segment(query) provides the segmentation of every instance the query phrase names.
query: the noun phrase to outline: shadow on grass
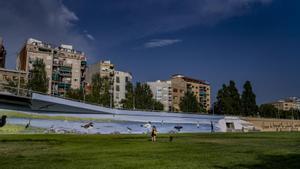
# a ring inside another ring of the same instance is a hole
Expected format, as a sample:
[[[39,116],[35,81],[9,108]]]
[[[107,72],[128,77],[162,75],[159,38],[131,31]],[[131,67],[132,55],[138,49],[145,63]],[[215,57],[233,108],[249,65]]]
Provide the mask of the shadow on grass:
[[[220,166],[215,166],[215,168],[224,169],[300,169],[300,154],[289,154],[287,155],[266,155],[260,156],[258,157],[259,163],[251,164],[239,164],[231,166],[226,167]]]

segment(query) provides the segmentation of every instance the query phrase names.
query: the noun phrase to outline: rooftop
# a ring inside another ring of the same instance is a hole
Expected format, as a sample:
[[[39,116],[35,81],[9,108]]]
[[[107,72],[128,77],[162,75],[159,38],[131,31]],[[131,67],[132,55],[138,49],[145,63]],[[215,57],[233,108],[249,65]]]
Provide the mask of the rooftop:
[[[204,80],[200,80],[189,77],[187,77],[183,75],[179,74],[176,74],[171,77],[173,78],[181,78],[188,82],[191,82],[196,83],[209,85],[209,82],[208,82]]]
[[[27,44],[31,44],[39,46],[46,48],[59,50],[62,51],[69,52],[71,53],[84,55],[84,53],[80,51],[74,50],[72,45],[68,45],[62,44],[59,46],[44,42],[42,42],[42,41],[31,38],[30,38],[27,40]]]

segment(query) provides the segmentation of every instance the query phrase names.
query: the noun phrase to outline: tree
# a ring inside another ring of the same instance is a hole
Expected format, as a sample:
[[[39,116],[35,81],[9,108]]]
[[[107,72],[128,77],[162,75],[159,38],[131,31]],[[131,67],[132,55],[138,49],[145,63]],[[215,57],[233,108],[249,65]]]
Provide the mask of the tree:
[[[154,110],[158,110],[159,111],[164,110],[164,105],[160,102],[153,99],[152,101],[154,106],[153,107]]]
[[[82,88],[78,89],[73,89],[71,88],[67,91],[66,96],[66,97],[78,100],[83,100],[84,98],[84,92]]]
[[[228,87],[224,84],[222,85],[222,89],[219,90],[217,96],[217,100],[214,106],[214,111],[215,109],[216,114],[221,114],[236,115],[240,115],[242,111],[241,102],[240,96],[238,91],[235,85],[235,82],[231,80],[229,83]]]
[[[33,70],[30,71],[31,77],[28,82],[28,88],[34,91],[40,92],[43,93],[47,93],[48,89],[48,81],[47,74],[45,68],[45,64],[42,59],[36,59],[33,64]]]
[[[242,111],[244,116],[252,116],[256,115],[258,108],[256,104],[256,95],[253,93],[252,88],[250,81],[246,81],[244,85],[244,90],[242,94],[241,99]]]
[[[113,96],[111,92],[112,92],[111,89],[111,85],[112,87],[111,80],[107,77],[105,77],[101,79],[102,83],[101,89],[100,92],[100,104],[106,107],[112,106],[113,107],[114,107],[113,102]]]
[[[240,95],[235,85],[235,82],[231,80],[229,83],[228,90],[229,97],[227,101],[229,102],[230,106],[230,112],[228,112],[229,114],[236,115],[240,115],[242,111],[240,96]]]
[[[259,110],[260,116],[264,117],[275,118],[279,116],[279,112],[278,109],[273,106],[274,105],[268,104],[262,104],[261,106],[260,104]]]
[[[126,88],[125,86],[126,90],[125,99],[121,100],[122,107],[126,109],[133,109],[134,107],[134,87],[132,83],[131,82],[127,82],[126,84]]]
[[[96,103],[106,107],[109,107],[111,102],[113,107],[113,101],[111,100],[113,96],[110,94],[111,83],[110,79],[106,77],[102,78],[101,79],[99,72],[98,74],[94,74],[92,77],[92,85],[91,83],[92,89],[90,94],[86,96],[86,100],[89,102]]]
[[[145,83],[143,84],[139,82],[136,83],[135,92],[135,106],[137,109],[152,110],[153,110],[154,105],[153,100],[153,95],[151,90],[149,86]]]
[[[128,81],[126,85],[126,89],[125,100],[124,98],[121,102],[123,106],[123,108],[127,109],[131,109],[135,108],[143,110],[163,110],[164,106],[159,102],[153,99],[153,95],[151,90],[149,86],[145,83],[141,83],[137,82],[135,87],[129,82]]]
[[[188,91],[189,92],[186,92],[184,97],[182,98],[179,107],[180,105],[180,110],[183,112],[201,112],[201,108],[200,104],[197,100],[196,96],[192,93]]]
[[[232,110],[231,109],[229,102],[229,95],[227,86],[224,83],[222,86],[222,89],[219,90],[217,96],[217,100],[215,104],[214,105],[214,110],[216,114],[230,114],[228,113]]]

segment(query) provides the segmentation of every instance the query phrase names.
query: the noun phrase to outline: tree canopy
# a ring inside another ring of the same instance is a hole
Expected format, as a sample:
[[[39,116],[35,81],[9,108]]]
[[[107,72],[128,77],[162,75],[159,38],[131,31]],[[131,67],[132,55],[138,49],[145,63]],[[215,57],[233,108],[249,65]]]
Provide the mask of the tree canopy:
[[[33,69],[30,72],[31,79],[30,77],[28,83],[28,88],[34,91],[40,92],[43,93],[47,93],[48,91],[48,81],[47,74],[45,68],[45,64],[43,60],[38,58],[34,61],[33,65]]]
[[[244,90],[241,97],[242,111],[244,116],[253,116],[257,114],[258,108],[256,102],[256,96],[252,90],[252,86],[250,81],[246,81],[244,85]]]
[[[145,83],[143,83],[137,82],[135,86],[132,85],[132,83],[128,82],[126,86],[126,90],[125,99],[124,99],[120,102],[123,104],[123,108],[128,109],[132,109],[134,108],[144,110],[163,110],[163,104],[162,104],[154,99],[153,100],[153,95],[151,90],[149,86]]]
[[[189,92],[186,92],[184,97],[181,99],[180,103],[179,107],[180,105],[180,110],[183,112],[200,112],[202,111],[203,113],[203,109],[201,109],[201,106],[196,97],[192,92],[188,91]]]

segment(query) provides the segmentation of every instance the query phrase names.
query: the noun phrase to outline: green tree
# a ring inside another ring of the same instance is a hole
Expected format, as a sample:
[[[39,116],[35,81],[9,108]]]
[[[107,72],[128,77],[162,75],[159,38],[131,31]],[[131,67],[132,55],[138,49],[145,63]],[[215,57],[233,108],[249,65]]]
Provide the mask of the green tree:
[[[229,101],[230,99],[227,86],[224,84],[223,84],[221,89],[218,91],[217,96],[217,100],[215,104],[214,105],[214,112],[217,114],[229,114],[230,110],[231,112],[231,107]]]
[[[134,87],[132,83],[131,82],[127,82],[126,85],[125,89],[126,88],[125,100],[124,98],[121,102],[123,108],[128,109],[133,109],[134,107],[134,99],[135,95],[134,97],[135,92],[134,91]]]
[[[110,94],[111,83],[110,79],[106,77],[102,78],[101,79],[99,72],[98,74],[94,74],[92,77],[92,84],[91,82],[92,89],[90,94],[86,96],[86,101],[99,104],[103,106],[107,107],[111,106],[110,105],[111,102],[113,107],[112,95]]]
[[[216,114],[221,114],[236,115],[240,115],[242,111],[241,101],[239,93],[235,85],[235,82],[231,80],[229,83],[229,84],[227,87],[224,83],[221,88],[218,92],[217,96],[217,100],[214,105],[214,110]]]
[[[265,117],[273,118],[277,118],[279,116],[279,112],[278,109],[273,106],[274,105],[268,104],[262,104],[261,106],[260,104],[259,111],[260,116]]]
[[[80,89],[73,89],[71,88],[67,91],[66,96],[66,97],[78,100],[83,100],[84,98],[84,92],[82,88]]]
[[[109,107],[111,105],[113,107],[114,107],[113,100],[113,96],[111,89],[112,84],[111,79],[107,78],[109,77],[105,77],[101,79],[102,83],[100,94],[100,104],[106,107]]]
[[[165,110],[164,109],[164,105],[160,102],[153,99],[152,101],[153,103],[153,109],[159,111]]]
[[[153,95],[151,90],[149,86],[145,83],[143,83],[137,82],[136,85],[134,92],[135,90],[135,106],[137,109],[152,110],[154,106],[153,99]]]
[[[183,112],[201,112],[201,108],[200,104],[197,100],[196,96],[192,93],[188,91],[189,92],[186,92],[184,97],[181,100],[181,101],[179,105],[180,106],[180,110]]]
[[[250,81],[246,81],[244,85],[244,90],[242,94],[241,99],[242,110],[244,116],[253,116],[257,114],[258,108],[256,102],[256,96],[253,91],[252,88],[251,83]]]
[[[234,115],[240,115],[242,111],[240,96],[240,95],[235,85],[235,82],[231,80],[229,83],[229,85],[227,89],[228,89],[228,93],[229,95],[228,100],[225,100],[229,102],[230,108],[229,112],[226,113]]]
[[[48,89],[48,80],[45,68],[45,64],[42,59],[36,59],[33,64],[33,70],[30,71],[31,78],[29,79],[28,84],[28,88],[34,91],[40,92],[43,93],[47,93]]]

